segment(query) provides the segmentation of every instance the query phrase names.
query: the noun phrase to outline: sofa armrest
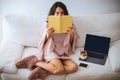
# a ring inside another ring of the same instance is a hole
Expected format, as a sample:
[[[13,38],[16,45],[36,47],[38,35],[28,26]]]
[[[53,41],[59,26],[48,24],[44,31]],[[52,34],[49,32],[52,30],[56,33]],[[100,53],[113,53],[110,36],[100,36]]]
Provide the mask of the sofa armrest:
[[[116,72],[120,72],[120,40],[119,40],[115,42],[111,45],[111,47],[109,51],[109,57],[112,69]]]
[[[24,47],[18,44],[13,43],[8,41],[4,41],[1,43],[0,50],[0,71],[11,73],[16,73],[17,71],[16,65],[15,64],[17,60],[21,58],[23,51],[23,49]]]

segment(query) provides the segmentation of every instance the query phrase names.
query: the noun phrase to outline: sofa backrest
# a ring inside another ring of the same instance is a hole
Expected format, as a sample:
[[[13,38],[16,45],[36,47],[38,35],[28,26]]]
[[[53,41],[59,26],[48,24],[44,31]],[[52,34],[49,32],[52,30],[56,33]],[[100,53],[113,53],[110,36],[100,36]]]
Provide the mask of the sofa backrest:
[[[25,46],[30,46],[37,47],[37,43],[39,36],[39,35],[41,31],[42,26],[46,19],[46,17],[44,16],[35,16],[19,15],[15,15],[9,14],[11,15],[7,15],[4,17],[3,24],[3,32],[4,40],[8,40],[22,45]]]
[[[92,34],[102,36],[109,37],[111,38],[111,42],[113,42],[119,40],[120,40],[120,13],[112,13],[110,14],[93,15],[88,15],[78,16],[74,17],[74,23],[76,27],[76,29],[80,37],[79,41],[78,42],[78,43],[80,47],[84,47],[85,40],[86,34]]]
[[[40,32],[42,32],[41,29],[43,24],[46,20],[46,16],[41,16],[39,15],[35,16],[17,15],[8,15],[4,17],[3,26],[3,36],[6,41],[7,38],[7,40],[20,44],[24,46],[30,46],[37,47],[37,44],[39,37]],[[84,47],[85,38],[86,34],[93,34],[101,36],[111,37],[111,38],[112,43],[113,41],[120,40],[120,13],[112,13],[110,14],[93,15],[88,15],[74,16],[73,18],[74,24],[76,28],[77,33],[79,34],[80,38],[78,41],[78,47]]]

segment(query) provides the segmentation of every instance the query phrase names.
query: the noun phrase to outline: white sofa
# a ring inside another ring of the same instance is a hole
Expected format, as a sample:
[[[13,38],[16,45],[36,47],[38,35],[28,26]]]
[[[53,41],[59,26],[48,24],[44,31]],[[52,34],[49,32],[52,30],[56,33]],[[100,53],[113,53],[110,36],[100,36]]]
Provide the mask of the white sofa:
[[[46,80],[120,80],[120,59],[119,61],[120,55],[120,14],[119,12],[117,13],[106,14],[92,15],[88,15],[74,16],[73,19],[74,23],[76,27],[77,33],[79,34],[80,38],[78,43],[78,47],[75,55],[71,55],[71,58],[79,65],[80,62],[83,62],[88,64],[88,68],[79,67],[79,70],[76,72],[71,74],[59,75],[48,75],[50,76],[46,77]],[[3,26],[3,40],[0,47],[0,71],[2,71],[1,78],[2,76],[2,80],[27,80],[28,75],[30,74],[30,70],[26,69],[17,69],[15,65],[15,62],[21,58],[34,54],[34,55],[38,56],[39,50],[38,52],[37,46],[37,42],[39,35],[41,31],[42,25],[46,19],[46,17],[38,15],[37,16],[33,15],[32,16],[22,15],[7,15],[4,17]],[[79,59],[80,48],[82,48],[84,47],[85,39],[85,35],[88,33],[103,36],[111,37],[111,41],[110,45],[109,54],[105,65],[100,65],[92,63],[81,61]]]

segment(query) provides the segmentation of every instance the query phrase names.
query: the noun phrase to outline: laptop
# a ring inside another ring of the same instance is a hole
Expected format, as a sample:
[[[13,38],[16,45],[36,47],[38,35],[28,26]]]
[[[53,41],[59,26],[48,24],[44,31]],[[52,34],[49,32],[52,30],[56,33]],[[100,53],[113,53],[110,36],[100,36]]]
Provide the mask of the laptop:
[[[110,42],[110,38],[108,37],[99,36],[90,34],[86,34],[86,37],[84,49],[85,49],[87,53],[87,57],[86,61],[98,64],[104,65],[106,61],[106,59],[108,55],[109,48]]]

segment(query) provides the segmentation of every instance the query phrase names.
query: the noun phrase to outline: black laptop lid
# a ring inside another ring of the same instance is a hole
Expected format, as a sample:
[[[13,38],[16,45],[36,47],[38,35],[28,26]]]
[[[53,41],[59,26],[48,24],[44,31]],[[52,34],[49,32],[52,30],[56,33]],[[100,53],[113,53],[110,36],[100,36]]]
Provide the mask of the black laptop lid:
[[[109,46],[110,42],[110,38],[106,37],[99,36],[88,34],[86,34],[85,47],[83,48],[87,51],[100,52],[101,53],[108,54]]]

